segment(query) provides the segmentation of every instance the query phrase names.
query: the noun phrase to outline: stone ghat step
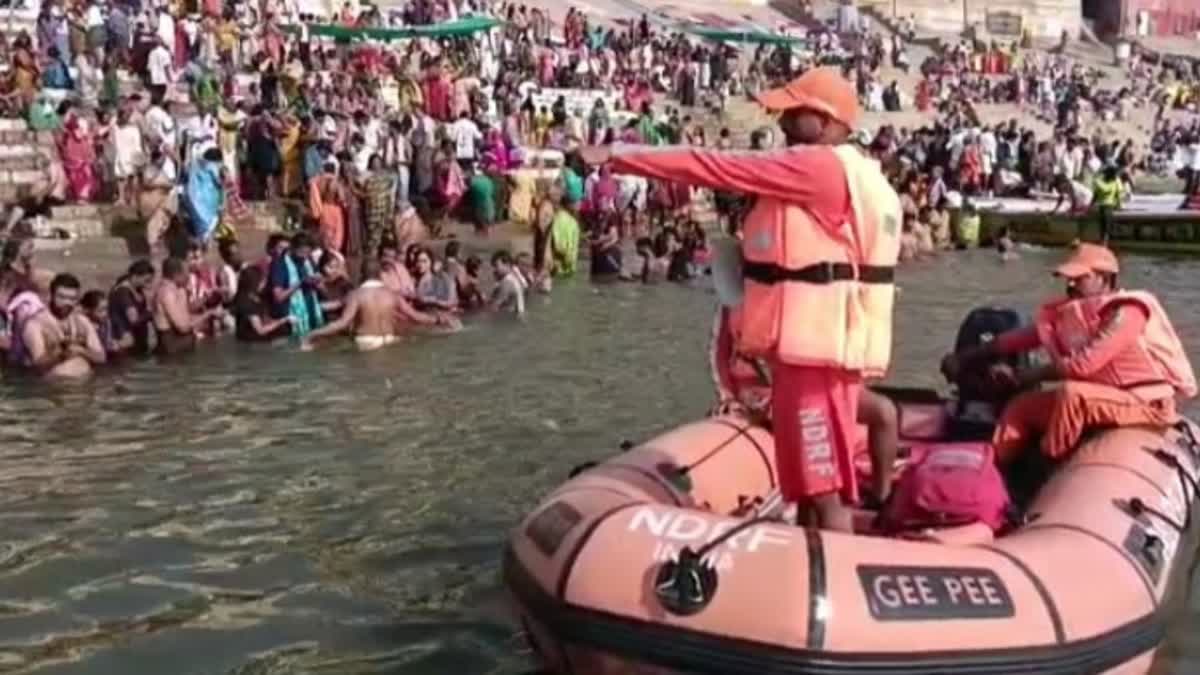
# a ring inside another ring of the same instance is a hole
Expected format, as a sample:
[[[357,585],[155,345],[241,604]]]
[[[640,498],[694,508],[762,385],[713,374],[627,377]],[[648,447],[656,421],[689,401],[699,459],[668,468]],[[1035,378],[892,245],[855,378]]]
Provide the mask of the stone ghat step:
[[[26,156],[14,157],[0,157],[0,176],[5,172],[21,172],[39,169],[45,165],[46,159],[40,155],[35,153]]]
[[[0,144],[7,146],[31,146],[41,148],[51,148],[55,146],[55,132],[47,131],[36,132],[26,129],[24,130],[4,131],[0,131]]]
[[[77,204],[52,207],[51,212],[52,220],[85,219],[89,218],[107,220],[114,216],[121,215],[117,206],[99,204]]]
[[[0,205],[6,205],[11,204],[27,197],[30,194],[31,184],[0,184]]]
[[[95,218],[110,222],[126,222],[139,219],[137,212],[133,207],[110,204],[69,204],[60,206],[52,207],[51,214],[52,218],[65,220],[85,218]],[[272,202],[248,202],[246,206],[255,219],[277,218],[283,216],[286,208],[280,204]]]
[[[87,205],[54,207],[51,212],[51,218],[44,220],[42,226],[45,231],[64,238],[77,239],[101,238],[116,235],[132,237],[140,236],[144,230],[144,221],[127,209],[115,210],[111,207]],[[280,229],[281,221],[274,213],[254,213],[250,222],[241,227],[240,231],[252,231],[273,232]]]
[[[136,253],[145,249],[143,230],[140,223],[125,223],[114,227],[99,219],[55,219],[43,221],[42,236],[34,238],[37,250],[51,250],[99,252],[97,248],[120,248],[122,252]],[[280,229],[274,219],[257,219],[252,226],[239,228],[237,236],[245,250],[261,251],[269,234]]]
[[[28,169],[9,169],[7,170],[0,170],[0,188],[6,187],[23,188],[27,189],[28,187],[42,178],[43,174],[42,170]]]
[[[130,245],[126,239],[119,237],[106,236],[96,237],[86,240],[40,237],[34,239],[35,251],[42,253],[57,252],[64,256],[106,256],[121,256],[130,254]]]
[[[10,22],[6,10],[0,10],[0,32],[12,38],[23,31],[36,41],[36,17],[27,19],[23,17],[14,17]]]
[[[34,239],[38,265],[58,272],[67,272],[76,275],[87,289],[109,289],[134,259],[150,259],[156,269],[161,269],[162,256],[161,252],[152,255],[147,251],[143,242],[124,237],[111,236],[99,238],[75,240]],[[242,252],[249,259],[256,258],[264,249],[269,233],[258,231],[249,231],[239,236]],[[215,251],[209,251],[209,261],[214,263],[218,260]]]
[[[13,160],[24,159],[24,157],[46,157],[50,156],[54,149],[34,143],[0,143],[0,160]]]
[[[44,221],[44,226],[46,230],[56,235],[63,234],[70,238],[91,238],[104,237],[110,235],[110,227],[105,221],[99,218],[83,218],[52,218]]]
[[[26,120],[18,118],[0,118],[0,133],[15,131],[27,131],[29,128]]]

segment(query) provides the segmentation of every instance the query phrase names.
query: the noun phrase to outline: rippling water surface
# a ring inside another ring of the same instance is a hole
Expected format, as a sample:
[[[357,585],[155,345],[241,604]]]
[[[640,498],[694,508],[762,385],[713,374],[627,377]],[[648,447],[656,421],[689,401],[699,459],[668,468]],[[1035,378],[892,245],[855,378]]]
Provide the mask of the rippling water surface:
[[[424,339],[365,356],[337,348],[310,354],[223,344],[168,367],[146,362],[78,387],[51,387],[29,382],[0,382],[0,672],[140,674],[399,673],[414,675],[518,674],[532,668],[508,618],[498,583],[499,553],[507,530],[576,463],[613,453],[622,439],[637,439],[703,414],[713,396],[704,353],[714,299],[706,288],[619,286],[597,288],[580,282],[533,301],[527,322],[480,319],[454,338]],[[894,382],[937,386],[936,365],[967,309],[986,302],[1026,307],[1056,287],[1047,272],[1054,254],[1030,252],[1021,260],[1003,265],[991,252],[978,251],[911,266],[902,272]],[[1200,364],[1200,309],[1194,292],[1198,263],[1130,258],[1125,283],[1159,291]],[[1200,651],[1194,610],[1177,628],[1171,651],[1193,666]]]

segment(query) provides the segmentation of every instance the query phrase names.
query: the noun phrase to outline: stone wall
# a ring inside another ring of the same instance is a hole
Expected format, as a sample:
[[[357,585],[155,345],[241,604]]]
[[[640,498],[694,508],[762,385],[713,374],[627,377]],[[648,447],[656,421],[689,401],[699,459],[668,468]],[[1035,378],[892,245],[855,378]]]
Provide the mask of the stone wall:
[[[964,30],[964,5],[967,22],[985,28],[990,24],[997,27],[1003,24],[1013,25],[1013,21],[1003,21],[1007,18],[1019,19],[1021,25],[1030,29],[1035,38],[1057,40],[1065,29],[1074,37],[1078,35],[1081,24],[1082,0],[893,0],[865,2],[886,17],[894,11],[898,17],[915,16],[919,32],[958,34]],[[997,34],[998,38],[1009,37]]]

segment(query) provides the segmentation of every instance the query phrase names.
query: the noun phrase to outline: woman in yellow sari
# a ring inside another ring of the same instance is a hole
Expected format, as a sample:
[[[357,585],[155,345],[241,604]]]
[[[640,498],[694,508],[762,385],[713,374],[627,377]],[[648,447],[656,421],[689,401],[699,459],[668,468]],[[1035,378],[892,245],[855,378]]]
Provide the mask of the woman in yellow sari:
[[[533,209],[536,190],[536,178],[540,171],[519,168],[509,173],[513,186],[509,200],[509,217],[512,222],[523,225],[531,225],[533,221]]]
[[[22,31],[14,40],[12,58],[15,88],[19,92],[25,107],[30,106],[36,97],[41,77],[40,69],[28,33]]]
[[[322,173],[312,178],[309,183],[308,203],[310,216],[317,221],[323,249],[343,253],[346,239],[346,218],[344,203],[346,199],[338,179],[336,164],[332,162],[327,162]]]
[[[402,76],[397,79],[397,86],[400,110],[408,112],[412,112],[423,108],[424,103],[422,90],[417,82],[411,78],[406,76]]]
[[[292,196],[301,186],[302,173],[301,128],[299,121],[289,114],[284,120],[284,127],[279,142],[280,155],[282,160],[282,196],[287,197]]]

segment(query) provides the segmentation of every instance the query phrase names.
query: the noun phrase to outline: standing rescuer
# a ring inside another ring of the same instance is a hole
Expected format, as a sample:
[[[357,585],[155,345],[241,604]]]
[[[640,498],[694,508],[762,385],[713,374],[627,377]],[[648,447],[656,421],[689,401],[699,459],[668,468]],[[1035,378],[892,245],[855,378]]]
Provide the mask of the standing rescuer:
[[[853,460],[857,410],[863,378],[883,375],[889,365],[894,294],[893,275],[899,248],[900,207],[898,198],[875,162],[847,143],[859,115],[855,91],[834,68],[816,68],[785,86],[759,94],[758,101],[768,110],[781,113],[779,124],[789,148],[756,152],[723,152],[684,147],[647,149],[640,146],[589,147],[582,154],[591,164],[611,161],[615,171],[753,195],[757,200],[745,218],[741,244],[744,290],[736,348],[744,355],[765,358],[771,369],[771,414],[781,492],[784,499],[812,506],[821,527],[845,531],[853,529],[849,504],[858,500]]]
[[[944,357],[941,370],[953,382],[962,369],[991,358],[1043,348],[1051,356],[1051,364],[1015,373],[1007,366],[992,366],[992,377],[1003,384],[1024,388],[1058,380],[1056,388],[1028,390],[1009,401],[998,422],[994,437],[998,462],[1012,461],[1040,433],[1042,453],[1054,460],[1066,458],[1087,428],[1139,425],[1163,427],[1176,421],[1175,397],[1192,398],[1198,391],[1191,364],[1163,307],[1150,292],[1120,290],[1117,284],[1118,260],[1105,246],[1084,243],[1054,273],[1066,280],[1067,297],[1047,302],[1037,312],[1034,326],[1002,333],[991,342]]]

